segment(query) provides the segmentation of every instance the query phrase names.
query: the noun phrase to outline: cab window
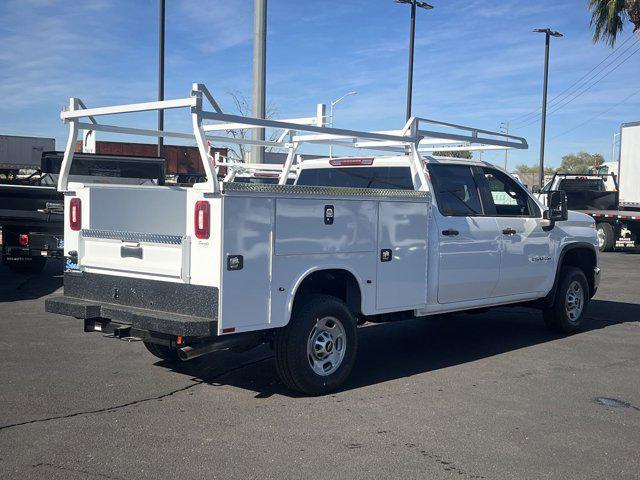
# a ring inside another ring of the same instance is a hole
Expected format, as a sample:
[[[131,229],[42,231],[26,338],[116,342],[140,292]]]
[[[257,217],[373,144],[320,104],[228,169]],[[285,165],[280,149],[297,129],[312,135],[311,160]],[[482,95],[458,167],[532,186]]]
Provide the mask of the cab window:
[[[517,182],[502,172],[495,170],[484,168],[482,170],[489,194],[488,198],[489,204],[494,206],[496,216],[522,216],[527,217],[536,216],[538,212],[527,194]]]
[[[476,183],[470,167],[462,165],[427,164],[440,212],[444,215],[451,216],[473,216],[482,215],[482,206]]]

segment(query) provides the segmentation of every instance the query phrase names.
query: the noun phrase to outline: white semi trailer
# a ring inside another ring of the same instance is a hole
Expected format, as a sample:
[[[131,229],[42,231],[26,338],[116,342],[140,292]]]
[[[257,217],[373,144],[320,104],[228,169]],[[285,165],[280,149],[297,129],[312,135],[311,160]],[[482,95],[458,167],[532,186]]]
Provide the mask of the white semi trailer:
[[[20,170],[36,170],[40,169],[42,156],[44,152],[55,150],[55,139],[51,138],[47,138],[26,136],[0,135],[0,174],[11,175],[15,175]]]

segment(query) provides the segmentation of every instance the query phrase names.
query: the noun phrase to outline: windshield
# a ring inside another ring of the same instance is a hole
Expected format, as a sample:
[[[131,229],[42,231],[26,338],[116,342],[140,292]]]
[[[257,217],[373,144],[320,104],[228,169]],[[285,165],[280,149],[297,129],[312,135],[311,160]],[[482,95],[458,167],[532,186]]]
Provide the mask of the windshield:
[[[330,168],[316,168],[302,169],[296,184],[308,186],[328,186],[354,188],[372,188],[393,189],[414,190],[410,167],[332,167]]]

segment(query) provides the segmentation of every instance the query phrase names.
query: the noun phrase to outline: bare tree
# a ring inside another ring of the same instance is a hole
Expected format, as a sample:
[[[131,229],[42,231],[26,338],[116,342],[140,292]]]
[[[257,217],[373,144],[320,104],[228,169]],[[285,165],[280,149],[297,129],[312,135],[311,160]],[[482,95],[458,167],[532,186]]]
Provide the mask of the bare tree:
[[[251,106],[246,96],[242,92],[227,92],[232,99],[234,107],[234,111],[241,116],[251,116]],[[245,144],[236,144],[232,145],[227,145],[228,150],[238,159],[243,162],[247,160],[250,147]],[[247,139],[251,137],[251,129],[236,129],[234,130],[227,130],[227,134],[236,139]],[[265,115],[267,119],[275,118],[277,110],[271,102],[267,107]],[[276,130],[271,132],[268,141],[275,141],[280,135],[281,131]],[[266,152],[276,151],[277,147],[265,147]]]

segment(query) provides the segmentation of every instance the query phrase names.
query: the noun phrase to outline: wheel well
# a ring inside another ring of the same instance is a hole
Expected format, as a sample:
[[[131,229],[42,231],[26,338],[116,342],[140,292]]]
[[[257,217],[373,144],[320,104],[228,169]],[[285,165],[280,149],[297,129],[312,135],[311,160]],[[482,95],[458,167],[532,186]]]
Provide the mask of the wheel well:
[[[588,281],[591,297],[595,292],[594,274],[595,275],[594,269],[597,264],[597,259],[595,251],[591,248],[585,247],[581,247],[577,248],[573,248],[566,252],[562,259],[562,266],[572,266],[581,269],[584,273]]]
[[[359,284],[354,275],[347,270],[339,269],[327,269],[313,272],[306,277],[299,286],[295,295],[294,305],[299,299],[312,294],[324,294],[336,297],[344,301],[352,312],[357,313],[361,313],[361,293]]]

